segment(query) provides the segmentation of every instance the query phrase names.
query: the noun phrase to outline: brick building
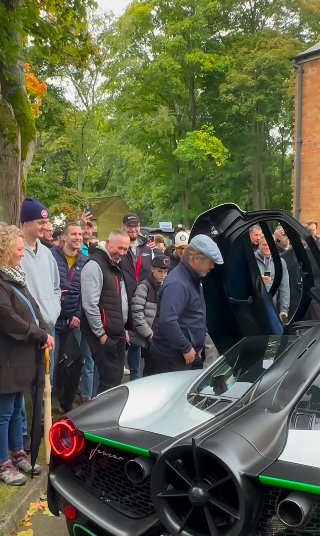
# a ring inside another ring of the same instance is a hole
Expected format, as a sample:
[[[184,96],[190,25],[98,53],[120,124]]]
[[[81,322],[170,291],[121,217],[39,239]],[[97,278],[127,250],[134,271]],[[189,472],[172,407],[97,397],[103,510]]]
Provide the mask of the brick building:
[[[320,223],[320,42],[296,57],[293,62],[295,70],[295,87],[294,144],[293,200],[293,213],[296,218],[303,223],[308,220],[316,220]]]

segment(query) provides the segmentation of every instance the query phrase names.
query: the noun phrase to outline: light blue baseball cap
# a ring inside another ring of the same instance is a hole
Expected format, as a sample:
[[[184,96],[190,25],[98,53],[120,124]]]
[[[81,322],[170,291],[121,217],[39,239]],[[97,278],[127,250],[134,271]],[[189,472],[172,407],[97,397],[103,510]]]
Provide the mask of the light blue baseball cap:
[[[191,239],[189,245],[190,245],[205,256],[211,259],[216,264],[223,264],[224,262],[219,248],[212,238],[208,236],[203,234],[199,234]]]

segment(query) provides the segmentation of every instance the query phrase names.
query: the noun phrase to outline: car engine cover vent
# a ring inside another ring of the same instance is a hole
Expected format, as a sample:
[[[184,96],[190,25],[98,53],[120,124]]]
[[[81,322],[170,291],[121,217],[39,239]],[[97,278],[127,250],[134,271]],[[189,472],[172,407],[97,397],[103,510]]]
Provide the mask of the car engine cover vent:
[[[188,402],[197,408],[215,415],[223,411],[232,404],[236,402],[234,401],[236,400],[223,397],[211,396],[195,393],[189,393],[187,398]]]
[[[291,418],[290,423],[290,428],[298,430],[320,430],[320,417],[319,412],[314,412],[311,410],[299,410],[294,412]]]

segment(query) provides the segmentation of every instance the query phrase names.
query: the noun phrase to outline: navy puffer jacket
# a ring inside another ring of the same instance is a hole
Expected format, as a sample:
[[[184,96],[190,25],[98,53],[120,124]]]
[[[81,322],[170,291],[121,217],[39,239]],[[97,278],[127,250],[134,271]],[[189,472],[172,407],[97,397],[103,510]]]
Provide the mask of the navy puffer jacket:
[[[64,319],[70,319],[74,316],[81,318],[81,271],[87,259],[82,253],[77,253],[75,264],[69,269],[66,259],[63,252],[62,248],[56,246],[50,250],[57,263],[60,276],[61,300],[61,313],[59,318]]]

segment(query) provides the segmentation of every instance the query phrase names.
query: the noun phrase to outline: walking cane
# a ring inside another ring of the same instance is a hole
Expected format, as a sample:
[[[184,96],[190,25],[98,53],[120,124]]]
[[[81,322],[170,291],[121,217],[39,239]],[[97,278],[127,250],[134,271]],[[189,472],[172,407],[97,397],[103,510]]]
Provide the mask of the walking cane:
[[[45,364],[45,373],[44,398],[44,439],[45,445],[46,463],[49,464],[50,460],[50,454],[49,431],[52,424],[51,401],[51,393],[50,370],[50,364],[49,349],[45,348],[44,354]]]

